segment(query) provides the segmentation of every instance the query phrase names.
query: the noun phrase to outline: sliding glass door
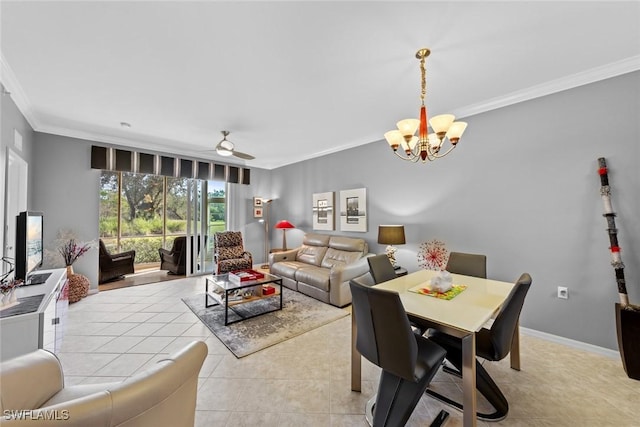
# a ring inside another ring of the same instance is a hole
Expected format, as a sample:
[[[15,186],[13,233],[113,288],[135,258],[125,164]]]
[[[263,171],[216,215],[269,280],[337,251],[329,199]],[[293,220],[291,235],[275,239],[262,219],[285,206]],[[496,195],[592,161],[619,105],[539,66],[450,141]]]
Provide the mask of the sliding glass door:
[[[171,249],[175,237],[185,236],[188,243],[186,247],[186,275],[194,275],[213,272],[213,232],[226,229],[226,183],[193,179],[164,177],[153,175],[104,171],[101,177],[100,200],[100,237],[111,252],[119,252],[132,249],[136,250],[136,272],[148,269],[159,269],[158,247]]]

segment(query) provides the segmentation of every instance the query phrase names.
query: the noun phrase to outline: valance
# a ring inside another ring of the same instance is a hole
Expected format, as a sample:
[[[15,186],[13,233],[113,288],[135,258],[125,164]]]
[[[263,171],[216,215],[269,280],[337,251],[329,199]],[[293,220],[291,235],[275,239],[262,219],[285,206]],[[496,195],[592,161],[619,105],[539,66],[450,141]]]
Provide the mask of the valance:
[[[197,160],[179,158],[170,156],[146,153],[110,147],[95,146],[91,146],[91,168],[104,170],[152,174],[164,176],[211,180],[248,185],[250,184],[250,169],[237,166]]]

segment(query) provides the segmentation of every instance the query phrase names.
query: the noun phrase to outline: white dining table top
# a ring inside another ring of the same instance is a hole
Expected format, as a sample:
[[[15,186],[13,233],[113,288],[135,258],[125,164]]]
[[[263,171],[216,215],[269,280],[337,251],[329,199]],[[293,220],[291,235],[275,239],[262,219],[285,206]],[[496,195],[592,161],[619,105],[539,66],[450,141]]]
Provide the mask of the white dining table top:
[[[406,312],[414,316],[428,320],[466,332],[477,332],[490,319],[503,303],[513,287],[514,283],[493,280],[455,274],[451,274],[454,285],[467,285],[466,289],[450,300],[446,300],[408,290],[419,285],[426,286],[431,278],[437,275],[438,271],[428,270],[420,270],[374,286],[374,287],[398,292]]]

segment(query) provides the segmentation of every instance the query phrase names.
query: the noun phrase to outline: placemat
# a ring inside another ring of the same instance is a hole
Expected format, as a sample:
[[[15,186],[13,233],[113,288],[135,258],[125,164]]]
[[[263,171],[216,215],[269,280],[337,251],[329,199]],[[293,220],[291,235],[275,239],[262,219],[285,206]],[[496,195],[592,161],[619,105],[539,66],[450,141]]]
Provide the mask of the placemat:
[[[38,308],[45,294],[39,294],[31,296],[28,297],[18,298],[18,304],[4,310],[0,311],[0,318],[11,317],[11,316],[35,312]]]
[[[428,290],[425,285],[419,285],[409,289],[409,291],[445,300],[450,300],[464,291],[467,287],[467,285],[456,285],[454,284],[450,290],[446,292],[442,293]]]

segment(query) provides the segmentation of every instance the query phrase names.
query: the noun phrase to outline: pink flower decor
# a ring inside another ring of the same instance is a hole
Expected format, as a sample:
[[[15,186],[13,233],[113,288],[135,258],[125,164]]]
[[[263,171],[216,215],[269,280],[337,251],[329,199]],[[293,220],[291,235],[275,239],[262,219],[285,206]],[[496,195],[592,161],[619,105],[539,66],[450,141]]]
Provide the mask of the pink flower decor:
[[[3,278],[0,284],[0,293],[3,295],[7,294],[13,290],[13,289],[18,287],[22,285],[24,281],[20,280],[17,280],[13,278],[9,279],[5,279]]]
[[[441,271],[445,269],[449,257],[449,253],[446,248],[444,242],[436,239],[421,244],[417,255],[418,257],[418,263],[420,267],[425,269]]]
[[[79,258],[87,252],[91,247],[90,243],[79,245],[81,244],[76,243],[75,239],[71,239],[58,249],[64,260],[66,266],[71,266]]]

